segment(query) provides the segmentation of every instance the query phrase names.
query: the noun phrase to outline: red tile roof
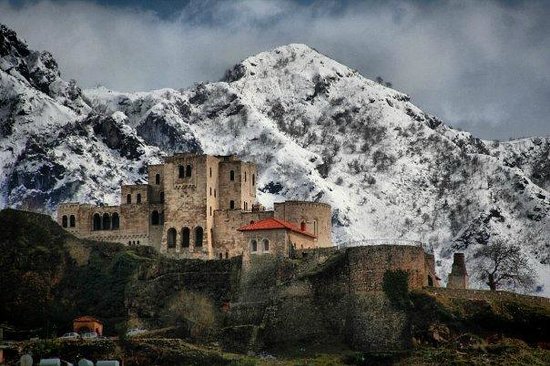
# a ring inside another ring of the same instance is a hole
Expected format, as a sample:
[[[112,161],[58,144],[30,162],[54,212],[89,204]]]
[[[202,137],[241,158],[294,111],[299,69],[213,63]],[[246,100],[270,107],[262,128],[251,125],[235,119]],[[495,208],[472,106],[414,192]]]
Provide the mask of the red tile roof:
[[[73,320],[73,322],[96,322],[101,324],[103,323],[99,320],[93,317],[89,316],[82,316]]]
[[[242,231],[270,230],[277,229],[281,229],[290,230],[297,233],[314,238],[317,238],[314,234],[301,230],[300,226],[290,222],[285,221],[280,219],[272,218],[267,218],[241,227],[237,230]]]

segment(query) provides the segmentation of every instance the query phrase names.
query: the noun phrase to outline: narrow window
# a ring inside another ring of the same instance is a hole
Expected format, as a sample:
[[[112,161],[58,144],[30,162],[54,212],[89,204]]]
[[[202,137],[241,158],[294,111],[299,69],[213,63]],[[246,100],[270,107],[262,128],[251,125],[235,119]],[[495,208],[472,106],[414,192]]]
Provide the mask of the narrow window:
[[[160,183],[160,174],[156,174],[155,179],[155,184],[159,185]]]
[[[229,254],[227,250],[225,253],[225,258],[228,259],[228,256]]]
[[[102,224],[102,229],[105,230],[110,230],[111,226],[111,219],[109,214],[108,213],[104,213],[103,215]]]
[[[178,176],[180,179],[185,177],[185,167],[182,165],[178,166],[179,172]]]
[[[131,194],[127,194],[127,204],[131,204],[132,201]]]
[[[130,242],[129,240],[128,245],[131,245],[131,241]]]
[[[244,209],[245,211],[248,210],[248,203],[246,202],[244,202]]]
[[[141,202],[141,194],[139,193],[137,194],[137,198],[136,200],[139,205]]]
[[[212,177],[212,169],[210,166],[209,171],[209,176]]]
[[[114,230],[118,230],[120,226],[120,221],[119,214],[115,212],[112,216],[112,229]]]
[[[189,247],[190,243],[190,230],[188,227],[184,227],[182,231],[182,247],[187,248]]]
[[[191,165],[187,165],[186,170],[186,175],[187,177],[191,177],[192,173],[192,167]]]
[[[263,239],[263,250],[267,252],[268,250],[269,252],[269,240],[267,239]]]
[[[244,180],[246,183],[247,179],[247,174],[248,173],[244,172]]]
[[[257,242],[256,240],[252,240],[251,243],[251,251],[253,252],[257,252]]]
[[[251,219],[250,224],[254,224],[255,222],[256,221],[252,220]]]
[[[300,227],[301,231],[306,231],[306,223],[303,221],[302,220]]]
[[[214,189],[214,196],[216,199],[216,189]]]
[[[231,170],[230,173],[230,180],[233,181],[235,180],[235,174],[233,170]]]
[[[234,209],[235,207],[235,202],[236,201],[232,200],[230,202],[230,209]]]
[[[219,255],[219,259],[223,259],[223,255],[220,251]]]
[[[160,203],[164,203],[165,200],[164,193],[162,190],[160,193]]]
[[[170,248],[175,248],[176,246],[176,236],[177,234],[176,229],[172,228],[170,228],[167,233],[167,247]]]
[[[210,213],[209,211],[210,216],[212,216],[212,208],[210,205],[209,209]]]
[[[252,177],[252,184],[254,187],[255,183],[255,174],[253,174]]]
[[[160,224],[160,216],[158,211],[156,210],[154,210],[151,215],[151,225],[155,225],[155,226]]]
[[[94,231],[99,230],[101,230],[101,217],[97,212],[93,217],[93,229]]]
[[[140,243],[139,239],[137,242],[138,246]]]
[[[203,241],[203,228],[199,226],[195,230],[195,247],[202,247]]]
[[[212,196],[212,187],[210,187],[209,190],[209,195]]]
[[[63,215],[62,218],[62,227],[66,228],[67,226],[68,219],[66,215]]]
[[[76,222],[75,221],[75,217],[74,215],[70,215],[69,222],[69,226],[71,227],[75,227]]]

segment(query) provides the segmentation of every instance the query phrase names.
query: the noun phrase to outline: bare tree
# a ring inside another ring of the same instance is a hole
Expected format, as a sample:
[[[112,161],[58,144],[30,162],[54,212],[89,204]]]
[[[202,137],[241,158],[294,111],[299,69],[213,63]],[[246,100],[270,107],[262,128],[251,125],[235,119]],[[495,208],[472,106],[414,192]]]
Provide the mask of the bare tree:
[[[502,240],[495,240],[490,244],[483,246],[474,252],[474,258],[476,262],[472,272],[477,279],[486,283],[492,291],[502,287],[511,288],[529,289],[533,287],[535,283],[535,275],[533,270],[530,266],[526,256],[522,253],[519,245],[511,244],[507,244]]]

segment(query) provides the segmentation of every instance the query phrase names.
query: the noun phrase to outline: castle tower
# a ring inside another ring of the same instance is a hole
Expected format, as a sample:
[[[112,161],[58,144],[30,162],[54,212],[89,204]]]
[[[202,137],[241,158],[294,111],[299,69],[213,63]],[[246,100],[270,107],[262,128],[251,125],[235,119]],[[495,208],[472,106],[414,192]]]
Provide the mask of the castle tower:
[[[164,221],[161,246],[161,252],[182,254],[186,257],[199,258],[210,258],[212,251],[212,235],[213,213],[217,208],[217,200],[214,196],[218,190],[217,177],[218,159],[212,156],[188,154],[180,154],[166,158],[161,176],[164,196]]]
[[[468,276],[465,264],[465,258],[464,253],[455,253],[454,256],[451,272],[448,277],[447,288],[464,289],[468,289]]]

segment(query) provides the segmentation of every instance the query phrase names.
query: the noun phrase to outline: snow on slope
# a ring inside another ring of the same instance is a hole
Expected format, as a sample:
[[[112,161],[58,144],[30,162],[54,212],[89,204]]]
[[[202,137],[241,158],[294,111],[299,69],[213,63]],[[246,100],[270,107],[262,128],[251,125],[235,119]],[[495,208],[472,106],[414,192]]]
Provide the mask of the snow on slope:
[[[57,203],[68,200],[117,202],[118,183],[143,181],[145,164],[158,162],[160,155],[183,151],[236,155],[259,164],[259,200],[268,207],[275,201],[285,199],[303,199],[327,202],[333,206],[334,238],[336,242],[372,238],[403,238],[421,240],[434,249],[442,278],[448,273],[452,253],[459,249],[468,253],[496,237],[512,238],[520,242],[541,275],[540,285],[550,294],[549,218],[548,170],[537,176],[538,161],[548,164],[548,140],[525,142],[539,147],[530,155],[523,155],[530,147],[512,148],[513,143],[495,143],[474,138],[470,134],[454,130],[411,104],[407,95],[382,86],[304,45],[292,44],[248,58],[228,71],[222,81],[198,85],[188,90],[167,89],[138,93],[119,93],[102,88],[83,91],[80,105],[69,107],[66,114],[60,113],[53,120],[64,127],[62,133],[45,125],[42,113],[25,116],[37,124],[34,135],[16,118],[15,131],[0,140],[0,153],[5,155],[10,145],[20,150],[2,162],[7,178],[2,183],[3,205],[31,205],[54,210]],[[57,164],[63,167],[51,181],[40,185],[25,175]],[[41,149],[40,153],[28,154],[25,144],[36,139],[34,150]],[[3,70],[2,90],[14,89],[5,83]],[[42,94],[34,103],[47,104]],[[30,87],[32,93],[41,93]]]

